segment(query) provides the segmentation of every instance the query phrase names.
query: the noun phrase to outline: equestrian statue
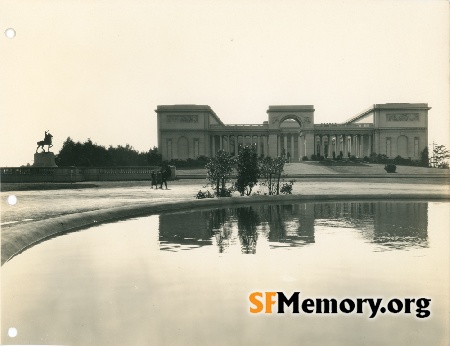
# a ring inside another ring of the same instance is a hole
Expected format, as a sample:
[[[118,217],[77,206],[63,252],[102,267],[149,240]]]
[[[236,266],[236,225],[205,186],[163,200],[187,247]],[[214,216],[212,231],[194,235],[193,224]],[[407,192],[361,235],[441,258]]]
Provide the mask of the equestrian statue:
[[[46,132],[45,130],[45,135],[44,140],[37,142],[38,147],[37,145],[36,154],[40,146],[42,149],[44,153],[45,151],[45,150],[44,146],[47,145],[48,147],[47,153],[52,146],[52,137],[53,137],[48,130]]]

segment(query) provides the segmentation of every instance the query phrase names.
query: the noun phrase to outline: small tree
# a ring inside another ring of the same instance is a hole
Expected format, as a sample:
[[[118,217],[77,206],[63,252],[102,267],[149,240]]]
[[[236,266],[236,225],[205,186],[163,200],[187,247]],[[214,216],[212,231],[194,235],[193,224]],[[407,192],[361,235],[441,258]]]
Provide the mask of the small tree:
[[[258,163],[257,153],[253,147],[245,146],[240,152],[237,159],[237,180],[235,184],[237,190],[240,192],[242,197],[245,193],[248,197],[251,193],[253,188],[258,181],[259,170]]]
[[[450,158],[450,151],[443,145],[438,145],[434,146],[433,144],[433,150],[432,163],[435,167],[440,168],[444,168],[448,169],[449,168],[449,164],[447,161],[448,158]]]
[[[208,162],[205,167],[207,170],[207,178],[216,191],[216,196],[224,197],[228,195],[226,187],[226,183],[230,180],[230,177],[233,171],[233,165],[235,161],[233,157],[228,153],[223,150],[219,150],[216,154],[216,157],[212,158]]]
[[[270,158],[271,157],[267,157],[262,160],[259,163],[260,178],[263,180],[262,185],[267,186],[269,191],[269,195],[278,194],[280,193],[280,182],[282,174],[286,160],[284,157],[278,157],[274,159]]]
[[[283,157],[278,157],[274,159],[273,166],[273,170],[275,174],[276,180],[276,194],[279,195],[280,191],[280,182],[283,170],[284,170],[284,165],[286,162],[285,158]]]

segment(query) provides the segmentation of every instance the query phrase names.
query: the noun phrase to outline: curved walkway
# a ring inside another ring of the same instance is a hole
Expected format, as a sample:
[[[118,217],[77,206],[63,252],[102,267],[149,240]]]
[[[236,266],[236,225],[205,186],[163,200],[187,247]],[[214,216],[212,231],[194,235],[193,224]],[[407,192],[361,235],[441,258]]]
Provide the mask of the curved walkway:
[[[196,200],[194,196],[204,186],[197,180],[192,181],[186,180],[171,182],[168,190],[152,190],[148,182],[99,183],[97,188],[36,191],[13,191],[1,193],[1,213],[2,231],[1,264],[33,245],[57,235],[92,226],[100,223],[170,211],[214,207],[226,207],[240,204],[293,201],[378,199],[386,200],[399,199],[450,199],[449,185],[436,184],[430,181],[410,180],[406,183],[382,181],[375,179],[349,179],[345,181],[319,181],[297,182],[294,186],[293,195],[281,196],[267,196],[233,197],[229,198]],[[15,194],[18,201],[15,205],[7,205],[7,195]]]

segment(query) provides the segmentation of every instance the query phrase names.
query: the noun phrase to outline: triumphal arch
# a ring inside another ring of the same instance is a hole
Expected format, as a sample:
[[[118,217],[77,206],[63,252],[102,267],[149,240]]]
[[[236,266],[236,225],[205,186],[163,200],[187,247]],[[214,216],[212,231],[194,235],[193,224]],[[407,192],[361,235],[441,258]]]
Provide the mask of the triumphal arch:
[[[399,155],[405,158],[419,159],[422,151],[428,144],[428,103],[390,103],[386,104],[376,104],[341,123],[314,123],[314,105],[293,105],[269,106],[267,113],[267,120],[260,124],[225,124],[208,105],[161,105],[157,107],[158,147],[164,160],[196,158],[202,156],[213,157],[218,150],[222,149],[237,156],[241,147],[248,145],[254,146],[259,156],[286,156],[292,162],[300,162],[306,155],[309,159],[313,154],[328,157],[341,155],[345,157],[354,156],[361,158],[373,153],[380,154],[393,158]]]

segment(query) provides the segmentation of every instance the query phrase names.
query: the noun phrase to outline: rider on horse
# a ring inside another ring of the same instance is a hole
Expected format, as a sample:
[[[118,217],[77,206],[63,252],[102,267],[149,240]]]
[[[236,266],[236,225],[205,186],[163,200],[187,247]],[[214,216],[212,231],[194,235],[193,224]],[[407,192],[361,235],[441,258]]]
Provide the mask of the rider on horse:
[[[46,131],[45,132],[45,136],[43,141],[41,141],[37,142],[38,147],[37,145],[36,153],[40,146],[42,148],[43,152],[45,152],[44,145],[48,145],[48,153],[51,146],[52,148],[52,137],[53,137],[48,130]]]

